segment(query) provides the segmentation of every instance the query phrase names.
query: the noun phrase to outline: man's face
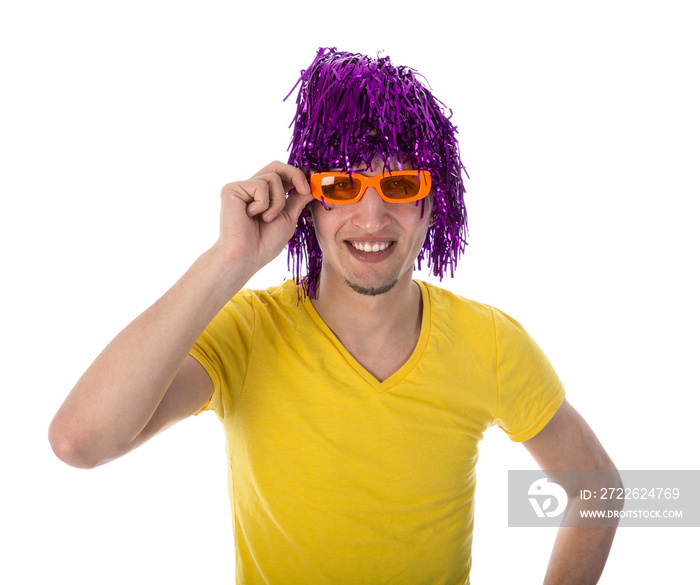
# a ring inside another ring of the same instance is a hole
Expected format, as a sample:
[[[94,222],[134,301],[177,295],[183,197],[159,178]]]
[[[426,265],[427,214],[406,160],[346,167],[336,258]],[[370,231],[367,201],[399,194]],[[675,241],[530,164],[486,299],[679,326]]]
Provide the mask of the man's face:
[[[323,295],[323,287],[345,284],[359,294],[376,295],[390,291],[400,280],[411,280],[415,260],[422,248],[430,222],[430,211],[432,207],[432,194],[419,202],[391,203],[384,201],[373,187],[368,187],[360,201],[352,204],[338,205],[327,204],[325,209],[319,201],[314,201],[311,208],[317,239],[323,255],[320,285]],[[372,162],[372,171],[354,168],[366,176],[380,175],[385,167],[380,157]],[[390,170],[398,170],[398,165],[392,162]],[[404,169],[411,167],[404,165]]]

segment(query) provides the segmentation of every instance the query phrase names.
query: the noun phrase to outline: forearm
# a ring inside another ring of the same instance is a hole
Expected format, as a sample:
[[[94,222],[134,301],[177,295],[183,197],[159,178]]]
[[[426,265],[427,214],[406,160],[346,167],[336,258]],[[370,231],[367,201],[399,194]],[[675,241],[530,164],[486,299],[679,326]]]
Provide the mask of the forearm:
[[[609,521],[607,526],[580,526],[580,512],[585,506],[579,498],[575,498],[570,504],[556,538],[544,582],[545,585],[585,585],[598,583],[610,551],[617,527],[617,521]]]
[[[250,275],[242,269],[231,270],[213,248],[201,256],[172,288],[114,338],[82,376],[59,410],[51,425],[50,438],[55,451],[61,450],[73,465],[89,467],[111,460],[130,450],[134,440],[149,422],[191,348],[208,324],[233,294],[244,285]]]
[[[544,429],[534,437],[526,442],[525,446],[548,476],[551,481],[564,488],[568,497],[568,505],[555,542],[544,582],[548,585],[581,584],[597,583],[605,565],[619,519],[604,513],[601,519],[598,514],[580,514],[584,511],[618,509],[622,504],[622,500],[584,499],[580,497],[583,490],[593,493],[602,488],[622,487],[621,477],[614,464],[583,417],[565,400]]]

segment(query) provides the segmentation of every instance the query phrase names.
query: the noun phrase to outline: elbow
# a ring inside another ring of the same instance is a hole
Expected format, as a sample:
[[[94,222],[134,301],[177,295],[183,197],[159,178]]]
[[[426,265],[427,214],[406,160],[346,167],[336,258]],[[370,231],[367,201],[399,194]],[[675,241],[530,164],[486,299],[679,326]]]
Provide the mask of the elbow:
[[[612,508],[618,510],[622,510],[624,507],[624,501],[625,487],[620,473],[617,468],[613,468],[610,472],[611,472],[611,481],[614,482],[615,490],[615,494],[621,496],[614,499],[612,503]]]
[[[610,486],[616,490],[620,491],[624,491],[624,484],[620,473],[618,469],[608,455],[607,460],[607,464],[604,469],[605,469],[606,479]]]
[[[63,462],[72,467],[84,469],[91,469],[97,467],[102,463],[93,454],[90,449],[86,448],[86,441],[81,441],[71,427],[54,418],[49,427],[48,437],[51,448],[54,454]]]

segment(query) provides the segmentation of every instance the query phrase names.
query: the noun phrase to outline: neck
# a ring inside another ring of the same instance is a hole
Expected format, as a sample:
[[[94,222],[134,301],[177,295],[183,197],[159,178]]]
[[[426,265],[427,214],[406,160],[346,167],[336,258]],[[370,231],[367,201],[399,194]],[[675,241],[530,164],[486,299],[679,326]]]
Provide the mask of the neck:
[[[372,296],[356,292],[347,283],[324,277],[322,269],[316,296],[313,302],[315,309],[327,325],[347,348],[357,348],[380,347],[388,342],[394,343],[400,339],[411,340],[414,346],[419,336],[422,313],[422,302],[420,288],[412,280],[412,273],[408,272],[403,275],[392,289],[382,294]]]

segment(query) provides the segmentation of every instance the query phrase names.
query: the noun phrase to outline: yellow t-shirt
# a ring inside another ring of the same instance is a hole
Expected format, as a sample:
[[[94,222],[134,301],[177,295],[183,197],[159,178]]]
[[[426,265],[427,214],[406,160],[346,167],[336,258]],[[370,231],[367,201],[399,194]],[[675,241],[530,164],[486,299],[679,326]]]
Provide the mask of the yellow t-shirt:
[[[215,411],[225,428],[236,553],[237,583],[250,584],[462,584],[468,581],[471,559],[475,473],[479,442],[487,426],[501,426],[514,442],[528,440],[545,426],[565,398],[562,385],[544,354],[518,323],[497,310],[420,281],[423,309],[421,335],[412,356],[394,375],[380,383],[351,356],[318,315],[309,299],[298,303],[294,281],[263,291],[242,291],[227,304],[203,334],[191,353],[208,372],[216,389],[207,409]]]

